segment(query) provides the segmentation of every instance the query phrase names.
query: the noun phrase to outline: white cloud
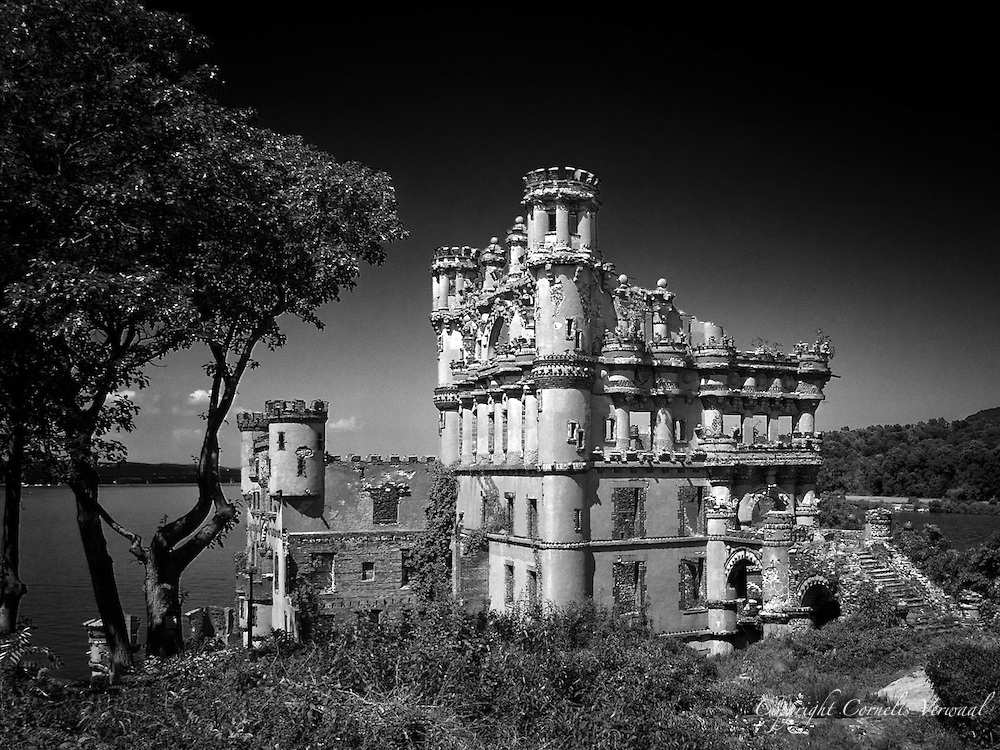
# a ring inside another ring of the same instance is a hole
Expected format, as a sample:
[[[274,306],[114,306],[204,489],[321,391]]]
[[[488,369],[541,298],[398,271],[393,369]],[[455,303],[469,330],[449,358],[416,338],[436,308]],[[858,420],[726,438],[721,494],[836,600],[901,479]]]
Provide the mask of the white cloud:
[[[209,402],[210,393],[206,390],[202,389],[197,389],[188,396],[188,403],[193,404],[201,404]]]
[[[195,452],[200,448],[200,444],[203,434],[201,430],[192,428],[181,428],[172,430],[172,436],[175,443],[191,443]]]
[[[360,427],[356,416],[351,416],[349,417],[340,419],[327,424],[327,430],[331,432],[350,432],[357,431]]]

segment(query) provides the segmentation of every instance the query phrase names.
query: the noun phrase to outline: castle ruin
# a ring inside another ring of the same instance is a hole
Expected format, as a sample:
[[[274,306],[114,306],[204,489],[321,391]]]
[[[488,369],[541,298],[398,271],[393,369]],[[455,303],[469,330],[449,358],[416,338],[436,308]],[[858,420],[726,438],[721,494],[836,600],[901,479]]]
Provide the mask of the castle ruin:
[[[453,561],[454,595],[471,607],[557,606],[588,599],[626,616],[644,617],[654,632],[673,634],[710,653],[723,654],[742,642],[795,627],[820,624],[836,610],[832,581],[809,565],[797,564],[793,544],[815,539],[816,477],[821,462],[815,416],[830,376],[830,345],[822,338],[784,354],[768,346],[741,352],[720,326],[682,312],[663,278],[651,290],[637,286],[605,259],[598,244],[599,180],[585,169],[551,168],[532,171],[524,178],[523,217],[516,218],[502,245],[496,237],[485,248],[441,247],[432,256],[432,324],[437,337],[440,461],[454,470],[460,484]],[[296,633],[301,592],[294,589],[303,572],[320,584],[311,590],[321,615],[373,617],[412,604],[406,557],[422,527],[431,465],[414,457],[331,457],[324,450],[325,403],[271,401],[263,412],[241,414],[243,494],[248,499],[246,564],[240,591],[241,623],[260,635],[274,628]]]
[[[442,247],[434,252],[432,324],[438,338],[438,384],[433,399],[440,412],[441,460],[459,475],[461,535],[466,544],[477,532],[488,539],[488,565],[463,575],[461,557],[456,560],[457,596],[498,610],[521,602],[559,605],[590,598],[616,612],[642,614],[655,632],[676,634],[715,654],[758,631],[779,632],[795,620],[817,621],[831,597],[825,578],[795,579],[788,564],[794,533],[810,534],[818,512],[814,485],[821,460],[814,419],[830,375],[828,342],[800,343],[789,356],[768,348],[740,352],[721,327],[681,311],[663,278],[651,290],[635,286],[604,257],[598,243],[599,181],[592,173],[572,168],[535,169],[524,177],[523,216],[516,218],[503,246],[494,237],[486,248]]]

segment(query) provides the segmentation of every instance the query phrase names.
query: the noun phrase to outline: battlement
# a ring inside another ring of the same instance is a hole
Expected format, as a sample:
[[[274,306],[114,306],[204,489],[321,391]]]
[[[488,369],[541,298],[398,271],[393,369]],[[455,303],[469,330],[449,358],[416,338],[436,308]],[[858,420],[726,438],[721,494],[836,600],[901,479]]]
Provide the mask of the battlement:
[[[480,249],[475,247],[465,246],[443,246],[436,248],[433,252],[433,264],[436,265],[440,263],[470,263],[474,266],[480,257]]]
[[[414,455],[392,454],[387,455],[379,454],[361,455],[357,454],[333,455],[326,453],[325,458],[325,464],[361,464],[386,465],[433,464],[437,462],[437,457],[432,455],[422,456]]]
[[[525,188],[529,190],[554,182],[573,182],[591,186],[596,194],[600,181],[593,173],[583,169],[577,169],[573,167],[550,167],[532,170],[524,176]]]
[[[316,400],[309,402],[308,406],[305,400],[267,400],[264,413],[268,421],[299,421],[326,420],[328,415],[328,403],[321,400]]]
[[[266,415],[262,412],[241,412],[236,414],[237,426],[240,432],[263,432],[267,430],[268,421]]]
[[[581,202],[596,207],[600,205],[597,199],[599,192],[599,179],[591,172],[571,167],[551,167],[531,171],[524,177],[525,191],[522,203],[527,206],[540,203],[553,202],[559,203],[568,202],[572,203]]]

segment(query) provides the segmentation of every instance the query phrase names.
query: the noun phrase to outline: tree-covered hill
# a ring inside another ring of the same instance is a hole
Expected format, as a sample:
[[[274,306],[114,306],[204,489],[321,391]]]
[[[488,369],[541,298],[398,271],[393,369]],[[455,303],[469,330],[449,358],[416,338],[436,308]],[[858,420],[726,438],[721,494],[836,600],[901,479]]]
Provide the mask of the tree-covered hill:
[[[990,408],[954,422],[935,419],[913,425],[883,425],[825,433],[823,444],[824,464],[819,477],[820,489],[854,494],[945,498],[958,501],[994,501],[1000,497],[1000,408]]]

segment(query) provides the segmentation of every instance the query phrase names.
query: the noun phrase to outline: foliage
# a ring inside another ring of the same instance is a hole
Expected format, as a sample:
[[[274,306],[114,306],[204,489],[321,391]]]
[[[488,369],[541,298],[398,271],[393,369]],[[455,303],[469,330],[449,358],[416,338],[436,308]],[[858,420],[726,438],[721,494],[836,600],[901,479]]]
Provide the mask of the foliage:
[[[995,643],[986,643],[967,640],[949,642],[932,652],[927,663],[926,672],[943,707],[967,707],[977,709],[972,716],[949,716],[947,710],[937,713],[939,720],[966,740],[969,746],[995,747],[1000,739],[1000,701],[997,696],[1000,683],[1000,647]]]
[[[1000,631],[1000,533],[995,533],[985,542],[963,551],[955,549],[936,525],[927,524],[918,530],[905,530],[897,534],[893,540],[895,546],[912,560],[920,570],[952,596],[959,596],[965,589],[984,597],[979,608],[981,622],[990,629]]]
[[[853,494],[943,498],[956,503],[955,509],[960,509],[962,501],[994,501],[1000,497],[1000,422],[994,409],[954,422],[937,419],[912,425],[887,425],[823,433],[823,464],[818,483],[822,490]],[[1000,512],[993,506],[980,506],[974,512]]]
[[[517,748],[522,747],[737,748],[750,739],[731,709],[716,705],[714,665],[675,640],[656,638],[624,626],[591,607],[548,613],[537,619],[469,615],[449,606],[433,606],[381,625],[343,626],[327,641],[302,647],[277,639],[259,652],[225,651],[195,654],[168,661],[154,660],[120,692],[62,694],[51,701],[0,696],[6,721],[0,727],[0,746],[26,744],[41,738],[47,747],[84,737],[101,747],[200,747]]]
[[[46,647],[32,643],[32,631],[36,628],[28,622],[21,621],[17,629],[7,635],[0,636],[0,681],[15,679],[27,675],[36,675],[45,663],[57,667],[61,665],[61,659]],[[39,656],[43,657],[42,663],[34,658]]]
[[[864,527],[863,519],[858,517],[863,516],[863,512],[855,505],[847,501],[842,493],[824,492],[819,499],[819,508],[818,525],[822,528],[836,528],[852,530],[858,530]]]
[[[11,260],[4,269],[1,321],[7,329],[31,330],[37,342],[47,342],[60,382],[48,391],[62,397],[52,417],[63,440],[56,447],[67,455],[67,477],[90,520],[80,525],[97,590],[99,556],[109,572],[98,515],[132,542],[132,552],[148,566],[149,648],[161,654],[180,647],[178,631],[167,626],[179,616],[179,576],[200,552],[223,537],[237,519],[219,484],[219,434],[258,343],[273,348],[285,343],[278,319],[286,313],[321,327],[317,309],[355,287],[361,263],[381,263],[385,244],[406,235],[396,216],[395,195],[388,176],[355,163],[341,163],[301,140],[256,127],[253,113],[223,107],[214,99],[214,71],[198,62],[206,44],[181,18],[148,10],[135,0],[41,0],[31,4],[4,4],[0,10],[0,158],[0,247]],[[117,526],[97,504],[97,460],[111,458],[101,437],[112,429],[130,429],[134,404],[115,393],[145,385],[144,367],[162,355],[198,341],[208,346],[209,401],[198,465],[198,500],[188,513],[159,527],[147,548],[137,536]],[[110,592],[100,613],[106,622],[118,622]],[[114,589],[105,571],[103,590]]]
[[[413,572],[412,585],[419,598],[425,601],[444,601],[450,598],[451,586],[451,568],[452,545],[456,524],[456,507],[458,495],[458,482],[454,473],[442,464],[434,464],[432,481],[428,494],[428,500],[424,510],[426,521],[425,528],[419,535],[413,550]]]

